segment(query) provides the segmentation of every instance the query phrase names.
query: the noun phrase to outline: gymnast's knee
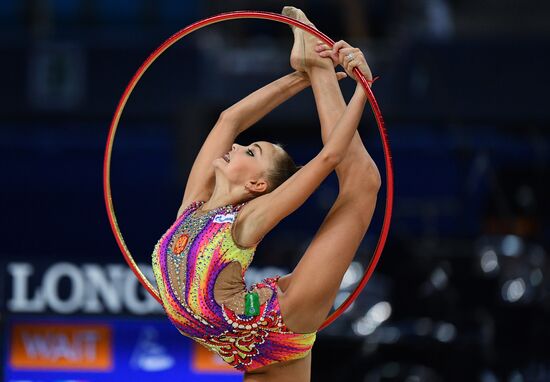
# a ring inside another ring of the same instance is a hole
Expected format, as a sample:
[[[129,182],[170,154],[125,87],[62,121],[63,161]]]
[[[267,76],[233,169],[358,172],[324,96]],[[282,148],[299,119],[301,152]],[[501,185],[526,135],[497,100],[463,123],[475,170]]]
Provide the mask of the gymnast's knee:
[[[378,193],[381,186],[381,176],[377,166],[374,161],[370,161],[366,168],[364,172],[364,178],[366,182],[365,186],[368,190],[373,192]]]
[[[372,197],[377,195],[381,186],[381,178],[379,170],[372,160],[363,164],[355,166],[353,169],[353,175],[340,180],[339,187],[339,198],[352,199],[352,203],[371,203]]]

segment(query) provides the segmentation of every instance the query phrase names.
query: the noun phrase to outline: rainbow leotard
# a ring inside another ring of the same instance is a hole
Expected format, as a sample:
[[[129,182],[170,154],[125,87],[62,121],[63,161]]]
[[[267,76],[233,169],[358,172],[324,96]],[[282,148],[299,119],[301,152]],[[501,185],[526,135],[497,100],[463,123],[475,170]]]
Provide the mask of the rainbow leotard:
[[[197,201],[189,205],[157,243],[152,256],[153,270],[164,308],[169,318],[180,332],[220,355],[225,362],[242,371],[248,371],[277,362],[286,361],[305,357],[311,349],[316,337],[316,333],[301,334],[290,331],[285,325],[282,318],[277,293],[277,281],[280,276],[265,279],[249,288],[269,287],[273,292],[270,298],[260,306],[260,314],[256,316],[239,315],[224,305],[218,304],[214,298],[214,286],[220,272],[230,263],[237,262],[241,264],[244,286],[244,275],[253,258],[256,247],[242,248],[235,243],[231,229],[239,211],[245,203],[221,207],[199,215],[195,211],[205,202]]]

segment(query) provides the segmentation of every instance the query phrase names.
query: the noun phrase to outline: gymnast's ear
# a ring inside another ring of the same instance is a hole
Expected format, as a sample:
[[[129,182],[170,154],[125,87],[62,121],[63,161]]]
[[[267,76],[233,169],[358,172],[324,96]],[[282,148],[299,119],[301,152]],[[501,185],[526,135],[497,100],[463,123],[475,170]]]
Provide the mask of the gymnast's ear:
[[[267,183],[263,178],[259,178],[259,179],[255,181],[251,180],[249,181],[245,184],[245,188],[249,193],[253,193],[256,194],[265,192],[267,188]]]

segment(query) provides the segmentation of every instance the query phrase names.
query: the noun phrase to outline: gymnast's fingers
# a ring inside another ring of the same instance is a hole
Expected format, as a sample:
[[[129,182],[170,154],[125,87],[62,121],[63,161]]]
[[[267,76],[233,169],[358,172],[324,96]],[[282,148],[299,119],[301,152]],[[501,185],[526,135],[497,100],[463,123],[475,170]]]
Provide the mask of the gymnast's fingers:
[[[318,42],[316,46],[315,45],[315,50],[318,51],[331,50],[331,49],[328,45],[323,42]]]
[[[338,51],[343,48],[347,48],[351,47],[346,41],[342,40],[340,40],[333,45],[332,49],[334,53],[340,52]]]
[[[371,80],[372,82],[372,74],[370,69],[363,54],[361,53],[356,55],[358,56],[353,60],[351,61],[350,66],[350,70],[352,71],[356,67],[360,70],[367,80]],[[351,78],[352,75],[350,74],[351,72],[348,72]]]
[[[330,47],[326,44],[322,43],[320,44],[319,44],[315,47],[315,51],[319,53],[320,56],[325,57],[331,56],[332,51]]]
[[[342,65],[344,68],[349,77],[355,80],[355,77],[353,73],[353,68],[351,65],[352,62],[346,62]]]
[[[360,62],[357,60],[352,60],[352,61],[348,63],[348,69],[351,73],[355,67],[360,67]]]
[[[372,74],[368,65],[366,61],[366,59],[362,51],[358,50],[355,57],[356,57],[354,61],[357,61],[357,65],[361,71],[366,77],[368,79],[372,79]]]
[[[355,60],[352,60],[348,65],[348,73],[352,73],[353,75],[350,74],[350,76],[354,77],[352,78],[357,81],[355,74],[353,74],[354,69],[357,68],[361,71],[362,67],[361,63]]]
[[[348,48],[343,48],[339,50],[338,54],[339,58],[338,62],[342,65],[343,65],[349,61],[350,61],[348,54],[353,54],[354,48],[350,48],[352,47]]]
[[[336,72],[337,81],[338,80],[339,80],[343,79],[347,77],[347,74],[343,72]]]

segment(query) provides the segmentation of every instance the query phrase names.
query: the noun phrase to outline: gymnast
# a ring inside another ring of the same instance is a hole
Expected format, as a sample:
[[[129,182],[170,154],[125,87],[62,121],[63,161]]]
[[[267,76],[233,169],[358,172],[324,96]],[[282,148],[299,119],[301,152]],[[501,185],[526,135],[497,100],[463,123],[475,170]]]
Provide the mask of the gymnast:
[[[190,172],[177,219],[157,243],[152,256],[153,270],[164,308],[169,318],[179,331],[219,355],[227,363],[244,372],[244,381],[309,381],[311,376],[311,351],[317,331],[329,314],[342,280],[371,221],[381,181],[379,172],[356,130],[368,98],[359,81],[347,106],[337,81],[347,75],[334,71],[335,66],[342,65],[348,76],[357,81],[352,71],[356,66],[372,82],[372,74],[361,51],[342,40],[330,48],[314,36],[293,26],[294,39],[289,63],[295,71],[261,88],[222,112],[199,152]],[[339,194],[319,229],[291,274],[267,278],[247,289],[244,275],[262,238],[283,219],[301,206],[334,169],[338,177]],[[257,141],[245,146],[234,143],[237,136],[279,105],[308,86],[312,86],[320,121],[323,146],[319,153],[304,166],[298,167],[281,146],[265,141]],[[313,26],[302,11],[293,7],[283,7],[283,14]]]

